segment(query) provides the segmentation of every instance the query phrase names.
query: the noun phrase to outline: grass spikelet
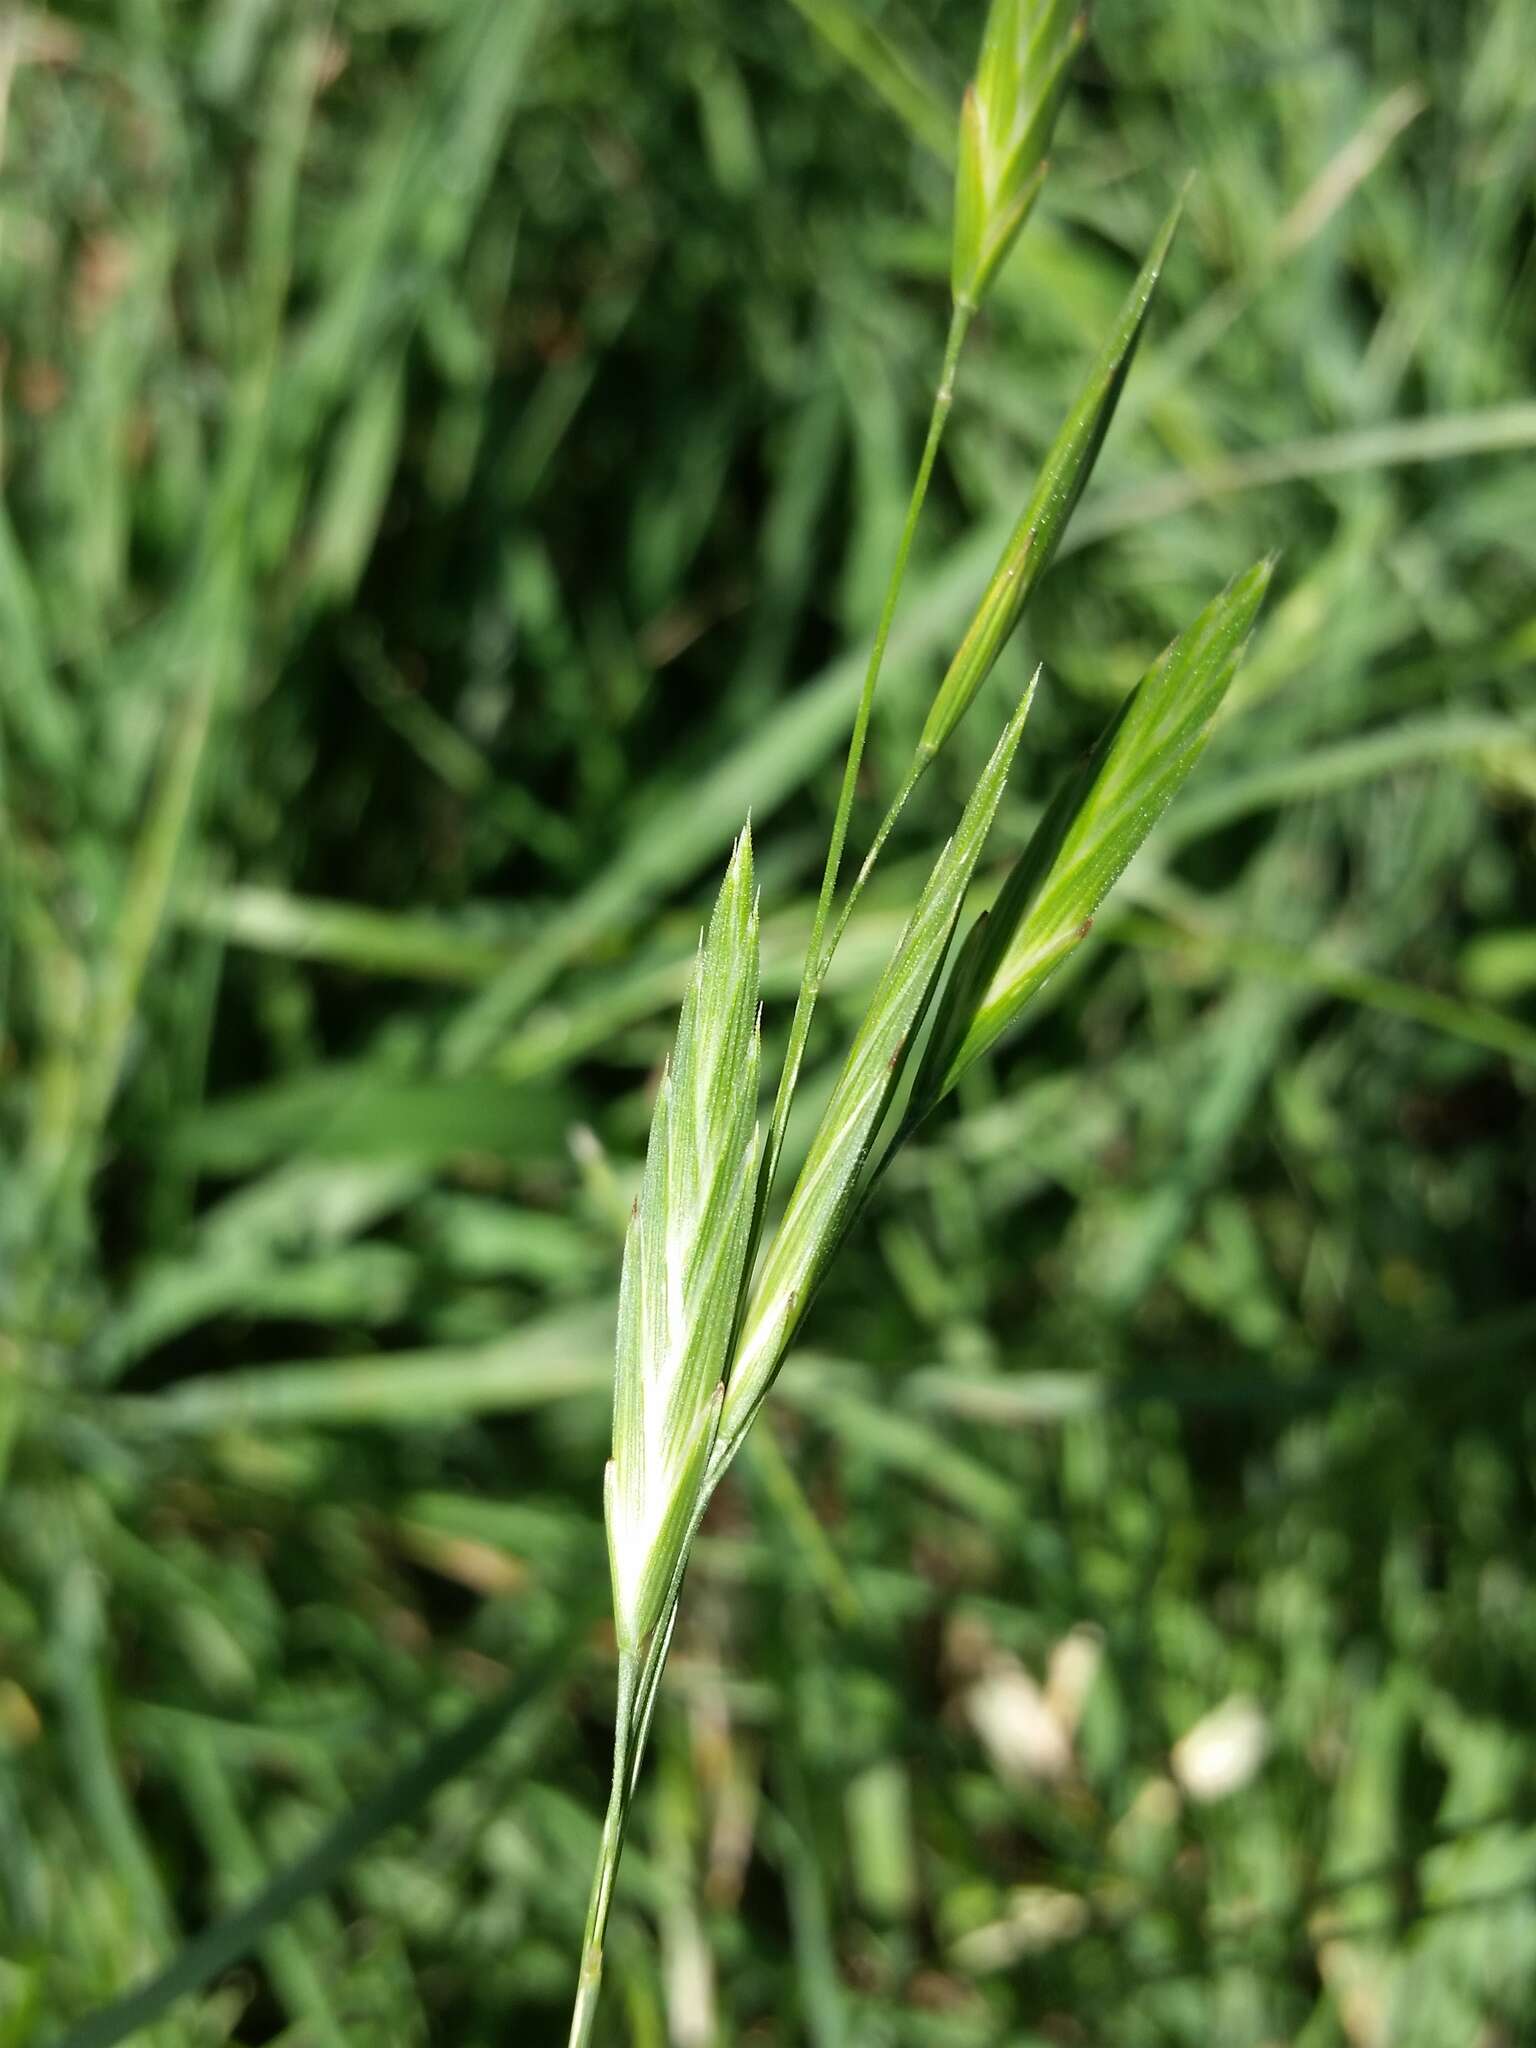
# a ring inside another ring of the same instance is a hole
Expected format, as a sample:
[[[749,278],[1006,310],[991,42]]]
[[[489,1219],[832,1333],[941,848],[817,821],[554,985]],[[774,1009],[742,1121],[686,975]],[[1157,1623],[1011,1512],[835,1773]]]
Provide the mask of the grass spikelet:
[[[654,1626],[687,1535],[720,1412],[720,1389],[747,1249],[757,1161],[758,931],[750,831],[742,831],[696,960],[673,1050],[655,1102],[642,1189],[629,1227],[622,1270],[616,1358],[613,1453],[606,1476],[606,1508],[617,1630],[621,1647],[633,1652]]]
[[[975,79],[966,92],[961,117],[952,272],[953,294],[958,305],[976,306],[1029,216],[1044,180],[1047,150],[1075,55],[1086,35],[1087,21],[1076,0],[994,0],[984,33]]]
[[[1233,580],[1164,651],[1107,727],[1083,768],[1059,791],[987,918],[968,935],[929,1043],[913,1101],[917,1112],[939,1098],[1018,1016],[1063,958],[1085,937],[1095,911],[1197,762],[1272,576],[1273,560],[1264,560]]]
[[[1031,498],[1004,548],[976,614],[940,685],[919,741],[919,759],[929,759],[944,745],[986,680],[1018,622],[1027,601],[1049,565],[1066,526],[1090,476],[1125,383],[1182,210],[1182,195],[1166,218],[1079,395],[1042,464]]]

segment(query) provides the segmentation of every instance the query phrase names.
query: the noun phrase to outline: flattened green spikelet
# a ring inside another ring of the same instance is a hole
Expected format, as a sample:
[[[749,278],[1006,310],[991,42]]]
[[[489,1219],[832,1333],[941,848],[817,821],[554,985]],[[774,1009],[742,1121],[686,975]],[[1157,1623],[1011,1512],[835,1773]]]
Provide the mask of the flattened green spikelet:
[[[918,745],[923,755],[935,755],[946,742],[991,671],[1055,552],[1094,466],[1126,381],[1183,208],[1183,194],[1165,219],[1103,347],[1043,463],[1030,498],[1001,555],[988,588],[937,693]]]
[[[1089,929],[1096,910],[1193,768],[1204,747],[1272,577],[1274,561],[1266,558],[1232,581],[1163,652],[1109,724],[1083,768],[1062,787],[989,914],[969,934],[928,1046],[914,1094],[919,1106],[937,1099],[1008,1028]]]
[[[992,0],[975,77],[965,95],[961,118],[952,275],[954,297],[960,303],[975,307],[1022,228],[1038,196],[1046,169],[1046,154],[1073,61],[1087,31],[1086,16],[1076,0]]]
[[[617,1629],[621,1647],[633,1651],[654,1626],[683,1546],[715,1434],[720,1410],[722,1378],[749,1236],[757,1160],[758,1004],[758,919],[749,828],[737,844],[696,962],[673,1049],[655,1103],[642,1188],[628,1231],[622,1273],[617,1340],[613,1451],[606,1477],[606,1507]]]

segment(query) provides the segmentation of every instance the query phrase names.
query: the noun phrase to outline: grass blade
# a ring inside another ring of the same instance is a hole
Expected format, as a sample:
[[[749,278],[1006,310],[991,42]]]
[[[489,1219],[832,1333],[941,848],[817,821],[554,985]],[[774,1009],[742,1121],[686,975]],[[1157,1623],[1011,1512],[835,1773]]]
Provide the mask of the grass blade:
[[[249,949],[291,959],[341,964],[353,972],[473,987],[487,982],[504,968],[513,949],[513,937],[460,928],[448,920],[427,915],[379,911],[349,902],[308,898],[275,888],[246,885],[220,887],[189,895],[177,908],[181,924]]]
[[[1176,915],[1170,922],[1136,913],[1117,921],[1112,936],[1119,943],[1182,954],[1186,970],[1273,980],[1396,1017],[1529,1065],[1536,1064],[1536,1030],[1514,1015],[1383,974],[1314,948],[1302,950],[1224,929],[1208,921],[1193,923]]]
[[[258,1891],[264,1879],[264,1857],[247,1824],[229,1774],[205,1730],[185,1731],[175,1751],[174,1772],[180,1781],[184,1803],[223,1890],[238,1898]],[[284,1925],[272,1928],[260,1944],[261,1960],[292,2023],[301,2027],[321,2048],[345,2048],[346,2034],[333,2006],[326,1975],[308,1943],[297,1930]]]
[[[823,39],[895,113],[913,138],[946,163],[954,155],[954,123],[950,108],[924,75],[865,12],[843,0],[793,0],[793,4]]]
[[[585,951],[624,929],[663,896],[729,847],[743,815],[763,816],[804,785],[805,779],[843,740],[867,669],[867,655],[856,650],[838,658],[776,706],[712,765],[709,776],[669,790],[664,801],[622,837],[611,862],[526,943],[500,974],[453,1019],[443,1038],[443,1064],[459,1073],[493,1057],[511,1028],[557,975]],[[915,588],[890,634],[889,657],[912,661],[934,655],[962,625],[988,547],[967,539]]]
[[[262,1365],[186,1378],[156,1393],[115,1397],[107,1406],[117,1426],[154,1435],[321,1426],[412,1427],[431,1421],[454,1422],[475,1414],[520,1412],[575,1395],[599,1393],[611,1374],[605,1355],[612,1328],[611,1300],[547,1316],[496,1342],[473,1346],[436,1346],[315,1361]]]
[[[156,2022],[169,2008],[249,1954],[307,1898],[334,1885],[359,1854],[407,1820],[496,1741],[515,1714],[539,1701],[569,1660],[574,1631],[495,1696],[427,1745],[414,1761],[343,1816],[306,1853],[276,1875],[245,1903],[182,1946],[165,1968],[122,1997],[88,2015],[56,2041],[52,2048],[112,2048]]]

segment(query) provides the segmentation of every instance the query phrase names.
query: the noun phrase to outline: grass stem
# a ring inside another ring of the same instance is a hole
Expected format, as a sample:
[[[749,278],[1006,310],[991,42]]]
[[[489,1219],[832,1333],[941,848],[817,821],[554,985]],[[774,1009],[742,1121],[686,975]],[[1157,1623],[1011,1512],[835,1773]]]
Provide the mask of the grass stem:
[[[620,1652],[612,1780],[583,1939],[582,1958],[569,2038],[569,2048],[584,2048],[591,2041],[601,1984],[606,1930],[633,1786],[630,1752],[634,1724],[640,1661],[630,1653]]]
[[[953,400],[956,371],[974,309],[958,303],[954,307],[925,442],[873,642],[855,717],[784,1063],[775,1102],[760,1182],[754,1232],[755,1244],[767,1208],[815,1006],[832,954],[847,917],[838,924],[832,948],[825,945],[875,694],[913,542]]]

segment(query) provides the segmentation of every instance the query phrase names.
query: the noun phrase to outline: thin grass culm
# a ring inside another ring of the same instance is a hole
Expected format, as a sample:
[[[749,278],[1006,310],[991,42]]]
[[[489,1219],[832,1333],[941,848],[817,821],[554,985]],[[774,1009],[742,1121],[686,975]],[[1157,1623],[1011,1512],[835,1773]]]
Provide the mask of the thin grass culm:
[[[1171,644],[1126,701],[1083,766],[1057,794],[989,913],[976,920],[950,968],[951,945],[1035,698],[1038,673],[1007,720],[878,980],[775,1231],[766,1231],[781,1151],[819,991],[855,901],[905,802],[975,701],[1050,561],[1096,461],[1137,347],[1179,215],[1166,220],[1055,442],[935,696],[905,773],[840,910],[837,893],[875,690],[971,320],[1037,199],[1046,175],[1046,150],[1085,23],[1078,11],[1048,0],[995,0],[959,128],[951,323],[929,427],[857,706],[788,1042],[764,1142],[759,1143],[758,924],[750,833],[739,838],[700,950],[654,1110],[641,1191],[628,1228],[620,1293],[612,1453],[605,1484],[618,1667],[612,1786],[588,1913],[569,2043],[578,2048],[593,2038],[615,1879],[692,1543],[713,1492],[743,1444],[823,1277],[895,1149],[1017,1017],[1086,934],[1097,907],[1199,757],[1269,583],[1268,561],[1242,573]],[[894,1136],[886,1130],[911,1065],[911,1082]]]

